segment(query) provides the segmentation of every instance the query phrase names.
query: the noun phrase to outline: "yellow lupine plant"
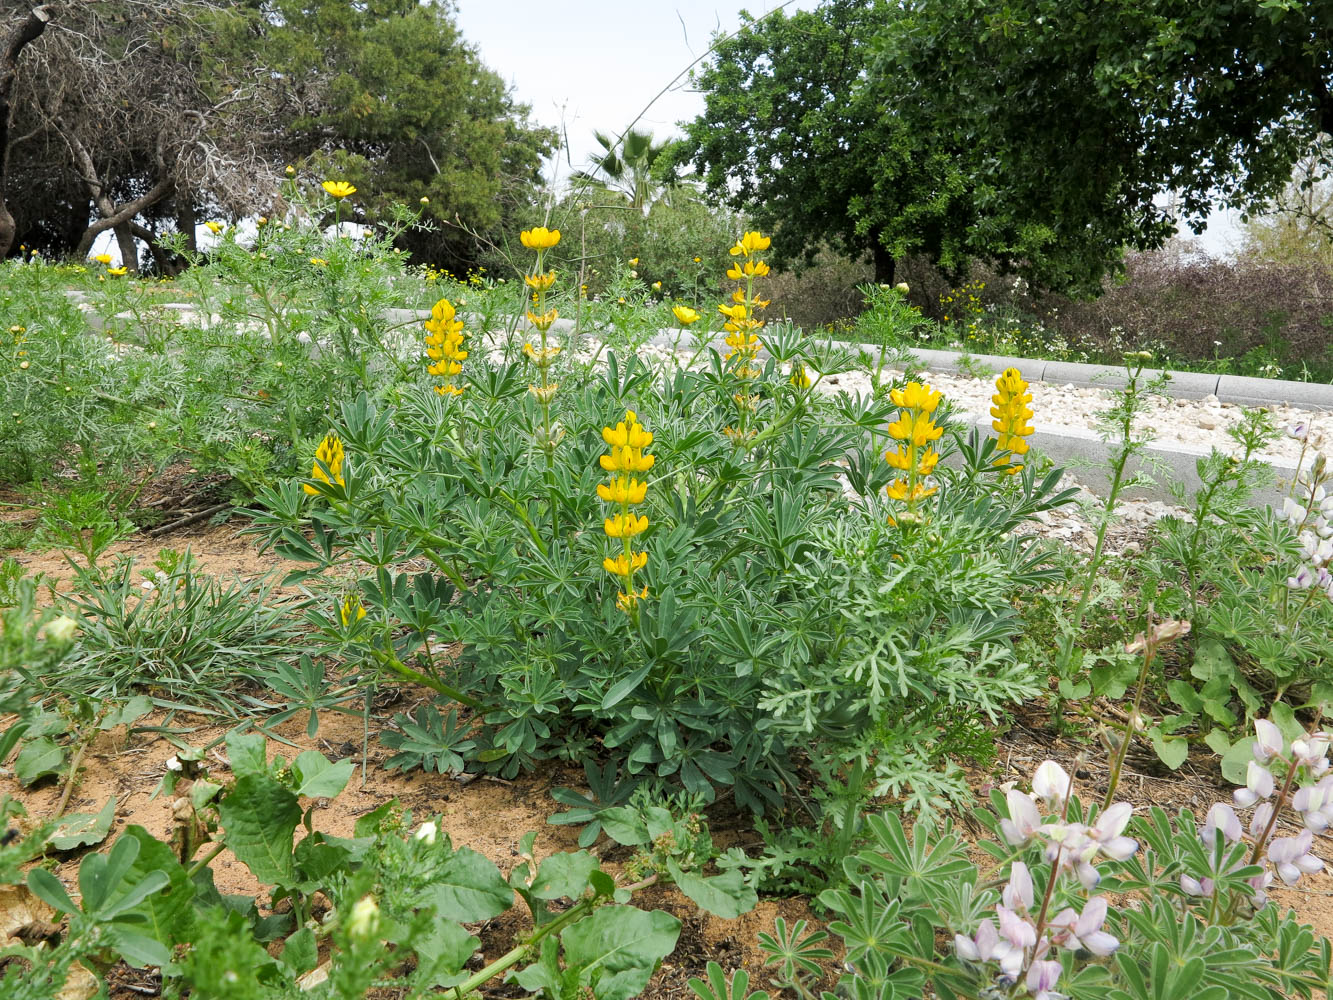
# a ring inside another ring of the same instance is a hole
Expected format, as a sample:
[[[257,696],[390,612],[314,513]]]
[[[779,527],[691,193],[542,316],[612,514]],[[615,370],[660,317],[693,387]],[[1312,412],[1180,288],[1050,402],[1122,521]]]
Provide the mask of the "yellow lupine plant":
[[[603,569],[619,579],[622,590],[617,593],[616,605],[619,610],[632,614],[636,612],[637,602],[648,597],[647,584],[636,590],[634,583],[635,574],[647,564],[647,552],[634,550],[631,540],[649,527],[648,517],[634,513],[630,508],[644,502],[648,483],[637,478],[637,474],[649,472],[655,462],[655,456],[644,452],[653,442],[653,434],[642,427],[634,411],[627,409],[624,421],[603,428],[602,436],[610,451],[600,457],[600,467],[611,475],[608,482],[597,486],[599,498],[619,509],[604,521],[604,531],[609,538],[621,540],[621,552],[603,560]]]
[[[891,401],[900,408],[896,419],[888,425],[888,434],[898,443],[894,449],[886,452],[886,460],[891,467],[903,474],[886,487],[889,499],[904,503],[910,512],[914,512],[917,503],[938,491],[936,486],[926,485],[925,480],[932,474],[941,456],[930,445],[941,437],[943,429],[935,424],[932,417],[942,398],[941,394],[925,383],[913,381],[890,391]]]
[[[345,486],[345,482],[342,472],[344,457],[344,447],[340,439],[330,431],[316,449],[311,478],[317,481]],[[319,489],[307,482],[302,488],[307,495],[319,495]]]
[[[997,392],[992,396],[992,427],[998,434],[997,449],[1003,453],[992,462],[993,466],[1002,467],[1005,475],[1017,474],[1023,467],[1022,457],[1029,451],[1028,437],[1035,430],[1029,422],[1034,415],[1030,406],[1033,396],[1028,390],[1029,385],[1017,368],[1011,367],[1004,370],[995,383]]]
[[[717,307],[724,318],[725,343],[729,350],[725,357],[732,373],[742,384],[732,397],[738,411],[736,423],[723,430],[736,447],[742,447],[757,432],[750,427],[751,415],[757,410],[758,396],[749,390],[748,383],[762,374],[757,365],[757,354],[762,345],[757,334],[765,325],[757,314],[770,303],[757,297],[754,285],[755,279],[769,275],[769,266],[757,255],[771,247],[771,238],[753,231],[745,233],[729,251],[735,259],[727,272],[727,277],[739,283],[730,304],[722,304]]]
[[[548,343],[548,333],[558,316],[556,308],[546,308],[546,296],[554,284],[557,276],[555,270],[547,271],[544,266],[544,253],[559,243],[561,235],[559,230],[550,230],[542,226],[520,232],[520,240],[523,246],[536,252],[536,260],[533,272],[524,276],[524,282],[532,291],[532,308],[526,314],[528,321],[540,333],[540,346],[535,347],[530,341],[524,343],[523,352],[538,373],[538,379],[529,385],[529,390],[543,410],[543,438],[541,444],[549,463],[558,440],[551,421],[550,406],[559,385],[550,381],[549,370],[561,348]]]
[[[443,384],[434,387],[436,392],[442,395],[460,396],[466,388],[456,385],[455,380],[462,370],[462,363],[468,356],[468,351],[463,349],[464,338],[463,321],[456,319],[456,308],[446,299],[441,299],[432,308],[431,317],[423,323],[427,333],[425,340],[427,353],[430,361],[426,371],[431,375],[443,379]]]

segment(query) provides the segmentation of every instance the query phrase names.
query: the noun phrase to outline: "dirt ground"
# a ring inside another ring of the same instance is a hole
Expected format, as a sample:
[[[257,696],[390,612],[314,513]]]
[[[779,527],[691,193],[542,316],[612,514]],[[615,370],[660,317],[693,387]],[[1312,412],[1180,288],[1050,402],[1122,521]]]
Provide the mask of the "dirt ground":
[[[559,808],[548,792],[556,786],[582,787],[582,769],[556,765],[512,782],[484,777],[467,782],[437,774],[388,772],[380,766],[388,754],[375,737],[384,720],[372,724],[369,771],[364,782],[359,768],[342,795],[317,803],[315,829],[349,837],[357,818],[394,797],[420,821],[435,815],[454,842],[484,853],[506,873],[518,860],[518,841],[526,831],[537,831],[536,857],[576,847],[577,828],[549,825],[546,817]],[[729,970],[744,966],[755,979],[754,989],[770,986],[756,932],[771,929],[774,917],[818,922],[805,898],[765,898],[755,911],[731,922],[702,914],[674,890],[654,887],[635,897],[640,906],[667,908],[683,921],[680,943],[644,993],[648,1000],[689,997],[688,978],[702,975],[710,958]],[[158,733],[125,733],[124,729],[105,734],[89,748],[67,812],[95,812],[113,795],[117,800],[116,832],[136,823],[163,839],[170,828],[167,798],[151,796],[176,748]],[[1007,781],[1027,782],[1038,763],[1051,757],[1081,778],[1078,791],[1085,799],[1100,795],[1108,768],[1099,748],[1053,737],[1036,707],[998,735],[995,766],[971,774],[979,797]],[[136,537],[115,547],[112,554],[132,555],[149,563],[159,548],[191,549],[206,573],[252,579],[294,568],[237,534],[237,523],[212,526],[202,523],[160,538]],[[1231,792],[1210,760],[1189,761],[1180,772],[1166,772],[1150,752],[1130,754],[1120,794],[1142,810],[1155,803],[1170,811],[1189,808],[1198,816]],[[272,730],[293,746],[271,738],[270,753],[292,758],[303,749],[315,749],[332,759],[361,758],[361,718],[328,712],[313,739],[306,737],[304,715]],[[1302,880],[1300,887],[1276,889],[1270,894],[1278,906],[1291,907],[1323,935],[1333,935],[1333,877],[1327,870]],[[521,905],[478,929],[487,961],[509,949],[525,928]],[[7,772],[0,771],[0,792],[20,800],[34,818],[52,814],[61,793],[58,782],[21,790]],[[261,893],[247,869],[225,852],[213,864],[218,888],[225,893]],[[156,995],[157,983],[147,974],[124,968],[113,977],[112,996],[118,1000]],[[67,582],[68,569],[59,553],[17,553],[10,553],[26,567]],[[228,727],[176,715],[171,725],[194,729],[180,738],[197,747],[219,738]],[[714,839],[723,844],[752,839],[735,816],[713,820]],[[419,695],[406,687],[391,697],[385,716],[412,708]],[[60,858],[55,873],[69,886],[75,880],[78,858]],[[223,746],[210,752],[208,765],[216,777],[228,775]],[[603,860],[611,871],[626,858],[611,849]],[[1315,852],[1329,856],[1329,837],[1321,837]],[[964,820],[964,830],[973,835],[981,832]]]

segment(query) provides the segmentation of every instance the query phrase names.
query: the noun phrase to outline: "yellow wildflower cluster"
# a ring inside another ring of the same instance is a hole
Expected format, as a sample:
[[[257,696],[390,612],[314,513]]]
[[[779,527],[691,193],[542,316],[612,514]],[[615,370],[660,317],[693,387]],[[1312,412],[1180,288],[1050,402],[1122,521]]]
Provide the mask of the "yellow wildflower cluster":
[[[442,395],[460,396],[466,388],[455,385],[455,378],[461,373],[463,361],[468,357],[468,351],[463,349],[464,337],[462,321],[456,319],[456,308],[446,299],[441,299],[433,306],[430,319],[425,321],[427,353],[432,362],[427,368],[428,374],[444,379],[444,384],[435,386],[435,391]]]
[[[1018,473],[1023,467],[1022,456],[1028,452],[1029,444],[1026,438],[1033,433],[1033,427],[1029,422],[1034,414],[1029,405],[1033,398],[1019,370],[1012,367],[1004,370],[995,383],[997,391],[992,398],[992,427],[998,434],[998,450],[1003,453],[991,463],[995,466],[1005,467],[1004,474],[1012,475]]]
[[[311,478],[317,481],[344,486],[345,482],[342,472],[344,457],[344,447],[340,439],[330,431],[316,449]],[[319,495],[319,489],[307,482],[303,487],[305,493],[309,495]]]
[[[925,485],[924,480],[933,473],[940,456],[930,445],[941,437],[942,429],[935,424],[932,417],[941,400],[941,394],[926,384],[914,381],[891,391],[890,396],[894,404],[900,407],[897,417],[888,427],[888,434],[898,443],[895,449],[886,453],[886,460],[891,467],[904,474],[886,487],[889,498],[907,504],[909,511],[914,509],[917,502],[936,493],[938,487]]]
[[[974,341],[980,338],[980,326],[979,319],[986,311],[981,299],[981,293],[987,285],[984,281],[974,280],[939,297],[944,322],[963,323],[966,339]]]
[[[342,625],[346,628],[365,617],[367,613],[360,595],[354,593],[346,596],[340,606],[340,617]]]
[[[634,514],[630,508],[644,502],[648,483],[637,478],[637,474],[649,471],[654,466],[655,456],[643,452],[652,444],[653,434],[642,427],[633,410],[627,410],[623,421],[603,428],[602,436],[610,451],[600,457],[600,468],[611,474],[607,483],[598,485],[597,492],[602,500],[617,507],[619,511],[604,520],[604,531],[609,538],[621,539],[621,553],[603,560],[603,569],[622,580],[623,591],[617,593],[616,607],[623,612],[634,613],[638,601],[647,598],[647,584],[636,590],[634,583],[634,575],[647,564],[647,552],[633,550],[631,539],[645,531],[649,525],[648,517]]]
[[[741,390],[733,395],[738,417],[736,424],[723,430],[737,448],[749,441],[756,433],[750,426],[750,417],[757,409],[758,397],[749,391],[747,383],[762,373],[756,361],[761,344],[758,334],[765,324],[757,314],[770,303],[760,298],[755,291],[755,280],[768,275],[771,269],[758,255],[771,247],[771,238],[752,230],[744,234],[730,250],[730,255],[736,259],[727,271],[727,277],[739,283],[729,304],[721,304],[717,308],[725,320],[723,328],[727,335],[724,341],[728,348],[725,358],[733,375],[742,381]]]

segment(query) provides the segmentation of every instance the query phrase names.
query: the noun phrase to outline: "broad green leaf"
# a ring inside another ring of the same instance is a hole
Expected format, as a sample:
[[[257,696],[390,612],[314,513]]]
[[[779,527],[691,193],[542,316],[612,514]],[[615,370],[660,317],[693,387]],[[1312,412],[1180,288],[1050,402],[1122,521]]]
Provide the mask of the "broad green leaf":
[[[1234,662],[1222,643],[1213,639],[1208,639],[1201,642],[1196,649],[1190,673],[1197,679],[1207,681],[1215,677],[1231,677],[1235,672]]]
[[[513,905],[513,891],[493,863],[479,853],[465,847],[459,849],[449,860],[435,879],[423,892],[422,901],[434,904],[439,918],[466,924],[494,917]]]
[[[1224,756],[1232,747],[1231,741],[1223,731],[1219,729],[1212,729],[1204,737],[1205,743],[1216,753],[1220,756]]]
[[[334,798],[342,791],[355,769],[355,763],[351,758],[332,763],[316,751],[306,751],[297,756],[292,765],[298,796]]]
[[[166,874],[169,883],[163,891],[151,894],[129,911],[141,917],[143,930],[154,939],[167,946],[189,941],[194,918],[195,887],[170,847],[153,837],[143,827],[135,825],[127,828],[121,836],[136,839],[141,847],[126,876],[127,881],[138,882],[155,870]]]
[[[73,902],[61,882],[47,869],[37,867],[29,870],[27,877],[27,884],[30,891],[58,912],[69,914],[78,913],[78,907]]]
[[[269,885],[287,885],[293,878],[292,839],[302,814],[296,794],[266,775],[251,772],[240,778],[218,806],[227,846],[249,869],[259,882]]]
[[[1188,742],[1182,738],[1168,738],[1163,732],[1160,726],[1153,726],[1147,733],[1154,749],[1161,761],[1173,770],[1178,769],[1188,759]]]
[[[48,838],[47,843],[53,849],[63,851],[97,844],[106,838],[113,824],[116,800],[113,796],[97,814],[70,814],[63,817]]]
[[[1297,720],[1291,707],[1281,701],[1272,703],[1269,712],[1269,718],[1278,728],[1289,746],[1294,740],[1302,738],[1306,735],[1305,727]]]
[[[598,860],[586,851],[555,853],[541,862],[535,879],[530,888],[533,895],[540,899],[553,900],[565,897],[576,901],[587,887],[590,874],[599,867]]]
[[[250,775],[260,775],[268,773],[266,749],[267,741],[261,734],[232,731],[227,734],[226,741],[229,762],[233,774],[237,779]]]
[[[44,776],[59,774],[64,766],[65,752],[56,742],[48,737],[43,736],[25,743],[15,762],[14,771],[21,785],[28,787]]]
[[[1220,765],[1223,776],[1227,781],[1237,785],[1244,785],[1246,781],[1248,765],[1253,758],[1253,739],[1247,736],[1237,741],[1223,756]]]
[[[112,729],[118,726],[131,724],[150,712],[153,706],[152,700],[148,696],[141,695],[131,698],[117,709],[107,714],[97,728],[104,731]]]
[[[429,931],[423,936],[414,937],[411,941],[411,946],[418,956],[418,974],[429,981],[423,985],[445,987],[455,985],[464,978],[463,968],[479,946],[481,941],[454,921],[438,919],[431,922]]]
[[[757,903],[757,894],[754,889],[746,885],[740,870],[733,869],[721,875],[707,878],[682,871],[674,861],[668,860],[668,868],[678,888],[699,907],[724,919],[733,919],[753,909]]]
[[[303,927],[287,938],[279,958],[281,962],[291,970],[293,974],[299,976],[315,968],[318,963],[318,946],[313,931],[308,927]]]
[[[168,964],[171,958],[171,950],[158,941],[134,928],[121,923],[115,923],[102,927],[102,940],[114,950],[129,965],[137,968],[158,967]]]
[[[579,968],[580,981],[590,986],[597,1000],[628,1000],[643,991],[659,962],[675,949],[681,925],[678,919],[662,911],[645,911],[630,906],[608,905],[595,910],[590,916],[572,925],[561,934],[567,968]]]
[[[620,844],[627,846],[637,846],[649,843],[649,836],[647,827],[638,811],[627,807],[614,807],[598,811],[597,817],[607,835]]]

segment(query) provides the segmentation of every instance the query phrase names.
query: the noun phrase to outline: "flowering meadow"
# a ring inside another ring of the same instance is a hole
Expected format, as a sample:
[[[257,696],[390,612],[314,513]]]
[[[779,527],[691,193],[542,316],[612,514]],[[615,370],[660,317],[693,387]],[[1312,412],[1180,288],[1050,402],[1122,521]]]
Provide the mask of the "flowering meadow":
[[[1255,410],[1197,467],[1203,485],[1132,547],[1110,545],[1147,441],[1134,419],[1161,386],[1135,351],[1103,417],[1110,491],[1090,501],[1035,445],[1031,388],[1016,368],[994,374],[989,421],[972,422],[909,360],[829,341],[770,317],[770,235],[741,230],[726,256],[687,262],[708,275],[691,296],[668,296],[637,258],[605,263],[592,292],[574,229],[538,218],[503,253],[510,271],[457,276],[414,265],[393,241],[421,218],[406,208],[354,240],[341,224],[353,184],[289,178],[294,214],[244,230],[214,222],[217,245],[171,282],[139,281],[105,260],[0,264],[0,471],[7,493],[0,578],[0,997],[28,1000],[99,995],[228,998],[494,996],[613,1000],[656,994],[676,967],[699,1000],[955,998],[1179,1000],[1324,996],[1333,952],[1286,887],[1322,891],[1333,800],[1325,711],[1333,700],[1333,493],[1324,442],[1304,424],[1280,429]],[[208,519],[153,517],[151,486],[182,470],[232,536],[275,570],[255,580],[213,574],[206,549],[135,549],[153,531],[175,546]],[[523,791],[542,829],[507,828],[490,846],[445,822],[451,809],[480,829],[491,788]],[[1273,471],[1253,456],[1278,433],[1301,442],[1300,471],[1279,510],[1253,501]],[[98,769],[143,752],[136,788],[79,811]],[[745,928],[750,963],[721,948],[675,957],[704,922]],[[1053,515],[1083,517],[1091,544],[1074,547],[1043,532]],[[871,308],[906,316],[908,288],[882,288]],[[351,795],[363,804],[344,830],[323,823]],[[1143,792],[1147,778],[1192,789],[1170,802]],[[61,552],[59,572],[33,573],[31,553]],[[141,791],[144,822],[124,822],[126,802]]]

